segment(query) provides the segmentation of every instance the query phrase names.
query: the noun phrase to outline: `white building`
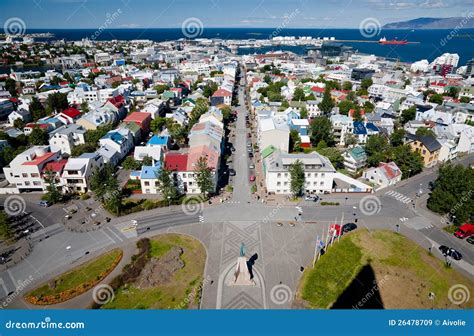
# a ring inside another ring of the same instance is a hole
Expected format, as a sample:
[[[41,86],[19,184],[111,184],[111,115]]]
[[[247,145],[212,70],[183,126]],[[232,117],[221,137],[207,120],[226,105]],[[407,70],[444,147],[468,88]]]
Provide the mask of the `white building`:
[[[305,176],[305,183],[304,192],[307,194],[321,194],[325,192],[331,192],[333,187],[334,178],[336,171],[329,160],[315,152],[308,154],[292,154],[282,153],[275,149],[263,159],[264,171],[267,173],[265,177],[267,190],[269,193],[282,194],[291,194],[290,183],[291,179],[289,171],[290,166],[298,160],[302,162],[304,166]]]
[[[18,155],[10,162],[9,166],[4,168],[5,178],[20,191],[29,190],[43,191],[47,189],[42,177],[42,173],[47,163],[60,160],[60,151],[51,151],[49,146],[35,146],[30,148]]]
[[[49,134],[50,136],[49,143],[53,151],[61,151],[61,153],[66,153],[70,155],[72,153],[72,149],[78,145],[85,144],[85,136],[86,130],[79,126],[74,124],[70,124],[59,128]]]
[[[93,172],[96,168],[99,169],[103,167],[103,159],[98,153],[85,153],[77,158],[70,158],[64,168],[63,173],[61,178],[64,192],[76,192],[83,193],[88,192],[90,185],[90,180]]]
[[[400,181],[402,177],[402,172],[394,162],[387,163],[380,163],[378,167],[371,168],[364,173],[364,178],[369,181],[380,186],[379,189],[394,185]]]

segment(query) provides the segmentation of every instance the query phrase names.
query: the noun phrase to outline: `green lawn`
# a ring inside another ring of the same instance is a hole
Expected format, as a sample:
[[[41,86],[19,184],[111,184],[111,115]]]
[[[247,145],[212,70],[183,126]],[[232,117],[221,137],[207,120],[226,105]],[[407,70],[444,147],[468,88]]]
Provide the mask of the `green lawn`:
[[[51,296],[52,297],[60,296],[69,291],[74,290],[73,295],[69,299],[82,293],[81,291],[75,289],[100,282],[116,266],[117,260],[120,260],[123,252],[119,249],[115,249],[77,267],[44,284],[40,287],[30,292],[26,297],[34,297],[38,298]]]
[[[377,282],[386,279],[380,287],[380,294],[386,309],[425,309],[430,308],[445,309],[474,308],[473,300],[456,306],[449,300],[448,293],[452,286],[460,284],[466,286],[470,292],[474,292],[474,283],[470,280],[451,268],[447,268],[442,261],[431,255],[423,248],[401,235],[390,231],[378,230],[370,232],[364,229],[360,229],[342,238],[318,262],[315,267],[307,267],[302,277],[298,290],[298,300],[307,308],[330,308],[340,295],[355,278],[364,265],[370,265],[374,271]],[[435,293],[435,300],[428,300],[429,292]]]
[[[114,300],[101,307],[107,309],[177,309],[198,308],[200,297],[200,291],[203,281],[203,276],[206,257],[206,253],[205,249],[201,243],[195,239],[188,236],[176,234],[164,234],[151,239],[150,258],[159,258],[165,255],[174,246],[182,247],[183,251],[181,258],[185,266],[181,269],[175,272],[170,282],[156,287],[143,289],[137,288],[134,283],[125,284],[116,291]]]

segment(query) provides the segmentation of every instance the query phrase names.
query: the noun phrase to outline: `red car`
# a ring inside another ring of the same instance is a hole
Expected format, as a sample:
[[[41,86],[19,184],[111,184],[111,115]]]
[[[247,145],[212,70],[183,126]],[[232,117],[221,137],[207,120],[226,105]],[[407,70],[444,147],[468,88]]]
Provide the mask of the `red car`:
[[[468,223],[466,223],[457,229],[454,233],[454,235],[458,238],[462,239],[466,238],[470,236],[474,233],[474,224]]]
[[[256,179],[257,178],[253,175],[251,175],[249,179],[251,181],[249,182],[254,182]]]

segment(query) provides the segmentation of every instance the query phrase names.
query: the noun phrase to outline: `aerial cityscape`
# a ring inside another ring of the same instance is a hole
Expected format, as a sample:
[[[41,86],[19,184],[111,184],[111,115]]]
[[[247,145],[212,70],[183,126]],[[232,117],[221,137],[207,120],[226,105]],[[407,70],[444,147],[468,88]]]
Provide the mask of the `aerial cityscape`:
[[[204,9],[189,1],[171,2],[166,10],[146,1],[23,1],[2,3],[0,47],[0,307],[18,312],[84,310],[290,310],[303,311],[350,310],[348,316],[367,310],[471,311],[474,307],[474,113],[474,12],[470,1],[418,1],[394,4],[384,0],[324,3],[318,13],[314,3],[282,1],[234,4],[208,0]],[[470,319],[415,320],[428,328],[454,326],[458,329],[424,329],[430,335],[472,334],[472,314]],[[5,321],[5,335],[23,334]],[[219,16],[229,10],[228,21],[209,16],[208,10]],[[392,316],[387,327],[406,323]],[[397,329],[395,335],[405,335],[408,329]]]

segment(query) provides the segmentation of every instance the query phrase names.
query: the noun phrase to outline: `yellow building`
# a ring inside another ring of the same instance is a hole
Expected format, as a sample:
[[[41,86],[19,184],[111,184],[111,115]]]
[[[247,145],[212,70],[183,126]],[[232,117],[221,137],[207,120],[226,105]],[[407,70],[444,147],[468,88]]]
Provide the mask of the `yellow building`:
[[[416,151],[416,152],[420,153],[423,158],[425,168],[426,167],[432,167],[438,163],[438,159],[441,147],[441,145],[434,137],[430,136],[419,136],[412,134],[407,134],[408,143],[411,147],[412,151]]]

